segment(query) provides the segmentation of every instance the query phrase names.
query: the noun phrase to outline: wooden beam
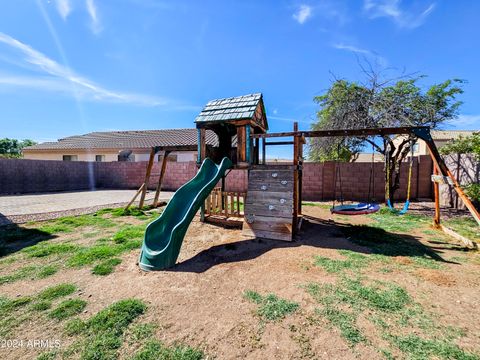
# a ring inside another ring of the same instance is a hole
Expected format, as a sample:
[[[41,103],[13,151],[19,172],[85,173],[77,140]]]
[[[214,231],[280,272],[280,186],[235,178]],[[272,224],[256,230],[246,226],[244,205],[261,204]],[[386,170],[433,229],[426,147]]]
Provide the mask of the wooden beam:
[[[435,182],[434,181],[433,187],[434,185],[434,194],[435,206],[434,223],[434,227],[439,228],[440,226],[440,208],[439,189],[439,183]],[[437,166],[434,166],[434,174],[438,176],[438,170]]]
[[[142,191],[145,186],[145,183],[143,183],[137,191],[136,193],[130,202],[126,205],[125,210],[127,210],[134,202],[138,196]]]
[[[139,204],[139,208],[143,208],[144,204],[147,190],[152,168],[154,163],[154,160],[156,152],[156,148],[153,147],[150,152],[149,162],[148,163],[146,173],[145,175],[144,186],[140,200]]]
[[[291,136],[316,137],[350,136],[368,136],[379,135],[412,134],[420,130],[425,130],[429,131],[429,127],[423,126],[416,127],[401,127],[379,128],[348,129],[330,130],[304,131],[282,132],[278,133],[256,134],[252,134],[251,137],[256,138],[290,137]]]
[[[294,145],[294,141],[269,141],[271,142],[267,142],[264,144],[268,146],[273,145]]]
[[[434,164],[434,169],[442,175],[447,176],[451,179],[453,186],[458,195],[462,200],[467,208],[470,212],[475,220],[480,226],[480,214],[471,201],[464,192],[455,177],[448,168],[445,163],[443,159],[440,155],[436,146],[432,138],[429,136],[422,139],[425,141],[430,152],[430,154]],[[439,185],[438,183],[434,183],[434,191]]]
[[[469,239],[459,234],[453,230],[449,228],[442,225],[440,225],[440,229],[448,235],[456,239],[461,241],[467,247],[471,249],[478,249],[478,244]]]
[[[157,187],[153,203],[153,207],[156,208],[158,204],[159,197],[161,190],[162,184],[166,169],[167,159],[170,152],[171,151],[165,151],[163,156],[161,170]]]

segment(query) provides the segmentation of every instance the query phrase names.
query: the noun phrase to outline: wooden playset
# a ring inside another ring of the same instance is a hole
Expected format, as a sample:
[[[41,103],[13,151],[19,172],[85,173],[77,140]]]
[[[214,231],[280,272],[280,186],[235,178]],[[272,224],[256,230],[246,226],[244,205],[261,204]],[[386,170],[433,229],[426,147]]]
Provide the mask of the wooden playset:
[[[222,177],[217,186],[206,199],[201,209],[201,220],[216,222],[224,225],[243,226],[243,234],[277,240],[292,241],[302,222],[302,170],[304,159],[303,147],[308,137],[342,137],[365,136],[408,135],[425,141],[430,152],[434,165],[435,174],[432,178],[434,185],[435,207],[434,225],[440,228],[439,183],[448,183],[454,188],[476,221],[480,224],[480,215],[445,164],[438,151],[427,127],[405,127],[308,131],[299,130],[296,122],[292,132],[268,133],[268,124],[262,94],[258,93],[242,96],[210,101],[196,118],[195,122],[198,133],[197,160],[198,167],[207,157],[218,163],[224,157],[229,158],[233,164],[233,169],[248,169],[248,193],[226,191],[225,184],[229,171]],[[149,178],[155,155],[159,150],[164,152],[160,176],[154,201],[156,207],[166,167],[166,158],[170,151],[192,150],[191,147],[152,148],[144,183],[137,193],[141,195],[140,206],[143,206]],[[267,146],[288,145],[293,146],[293,161],[289,164],[269,164],[266,160],[266,152]],[[218,143],[214,146],[206,146],[206,130],[212,131],[217,135]],[[274,138],[283,138],[279,142]]]
[[[270,239],[291,241],[301,225],[302,219],[302,185],[303,147],[308,137],[340,137],[363,136],[410,135],[425,141],[430,151],[436,173],[442,175],[434,177],[435,212],[434,221],[435,226],[440,227],[440,215],[438,179],[451,184],[475,219],[480,225],[480,215],[466,196],[439,154],[428,127],[409,127],[307,131],[298,130],[298,124],[294,123],[293,132],[267,133],[268,125],[261,93],[244,96],[210,101],[195,121],[198,132],[198,165],[207,157],[219,159],[225,156],[230,157],[236,169],[248,169],[248,188],[244,204],[243,234]],[[266,163],[266,147],[277,145],[293,145],[293,160],[291,164],[274,165]],[[209,153],[205,147],[205,129],[213,130],[219,138],[219,146]],[[220,194],[226,190],[224,178],[221,183]],[[290,140],[275,141],[275,138],[290,138]],[[219,208],[226,209],[222,199]],[[225,213],[224,221],[228,220],[228,213]],[[202,220],[206,213],[202,208]],[[212,213],[207,211],[207,216]]]

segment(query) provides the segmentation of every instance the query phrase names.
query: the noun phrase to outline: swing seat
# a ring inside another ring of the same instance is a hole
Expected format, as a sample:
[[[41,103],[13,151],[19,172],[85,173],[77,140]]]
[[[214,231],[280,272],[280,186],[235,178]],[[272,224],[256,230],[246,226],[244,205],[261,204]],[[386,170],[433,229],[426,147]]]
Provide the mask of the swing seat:
[[[380,205],[373,203],[360,203],[356,204],[342,205],[335,206],[330,209],[331,213],[335,214],[348,215],[362,215],[374,213],[380,210]]]

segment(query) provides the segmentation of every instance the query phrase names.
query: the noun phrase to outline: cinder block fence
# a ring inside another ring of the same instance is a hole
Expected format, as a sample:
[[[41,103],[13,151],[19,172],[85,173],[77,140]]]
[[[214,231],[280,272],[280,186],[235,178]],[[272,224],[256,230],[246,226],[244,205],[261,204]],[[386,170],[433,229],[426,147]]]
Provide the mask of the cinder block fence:
[[[21,194],[42,192],[86,190],[95,188],[118,189],[136,189],[143,183],[146,169],[146,162],[71,162],[16,159],[0,159],[0,194]],[[335,163],[331,162],[324,163],[305,163],[303,170],[303,199],[309,201],[329,200],[333,198],[335,189],[334,185]],[[368,195],[371,163],[339,163],[344,198],[354,200],[365,200]],[[421,156],[414,161],[412,183],[412,198],[432,198],[432,186],[430,178],[432,171],[432,162],[429,156]],[[169,162],[163,184],[163,190],[175,190],[194,176],[197,168],[195,162]],[[248,175],[246,170],[232,170],[226,180],[226,188],[230,191],[247,191]],[[383,163],[375,163],[375,189],[373,193],[376,199],[381,200],[384,196],[384,186]],[[401,187],[397,194],[398,199],[404,199],[406,194],[407,164],[403,164]],[[149,184],[151,189],[155,189],[159,177],[161,164],[155,162]],[[339,181],[337,181],[337,195],[339,191]]]

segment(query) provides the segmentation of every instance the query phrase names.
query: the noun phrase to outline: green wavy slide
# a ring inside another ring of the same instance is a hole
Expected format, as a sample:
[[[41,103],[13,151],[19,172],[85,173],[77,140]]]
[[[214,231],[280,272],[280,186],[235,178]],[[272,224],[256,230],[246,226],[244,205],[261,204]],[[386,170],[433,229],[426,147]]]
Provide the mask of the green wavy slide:
[[[233,165],[229,158],[224,157],[220,165],[216,165],[211,159],[207,158],[204,160],[196,176],[177,190],[162,213],[161,216],[149,224],[146,229],[143,243],[139,260],[139,265],[141,269],[147,271],[160,270],[172,267],[176,263],[185,234],[191,221],[209,194],[224,174]]]

